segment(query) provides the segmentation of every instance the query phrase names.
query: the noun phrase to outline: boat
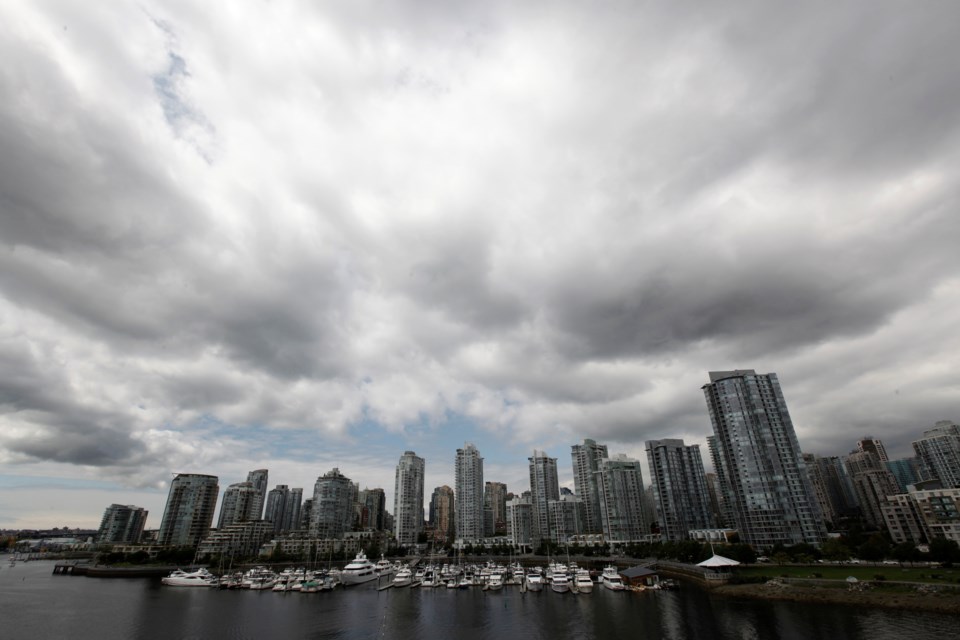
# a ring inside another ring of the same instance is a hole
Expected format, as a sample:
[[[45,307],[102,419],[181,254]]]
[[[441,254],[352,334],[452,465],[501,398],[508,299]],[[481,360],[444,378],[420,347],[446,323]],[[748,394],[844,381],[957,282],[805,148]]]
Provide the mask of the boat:
[[[615,566],[606,566],[603,570],[601,581],[604,586],[608,589],[616,591],[626,589]]]
[[[574,581],[574,587],[577,593],[591,593],[593,589],[594,584],[587,569],[579,569],[576,574]]]
[[[218,582],[217,578],[203,567],[198,570],[193,572],[186,572],[178,569],[173,571],[170,575],[161,579],[162,584],[169,586],[204,587],[213,587],[217,586]]]
[[[363,550],[360,550],[355,558],[343,568],[340,578],[341,583],[345,586],[364,583],[378,578],[377,566],[367,558]]]
[[[504,577],[502,573],[498,572],[495,572],[490,574],[486,584],[485,589],[490,590],[501,590],[504,585]]]
[[[532,570],[527,573],[525,578],[527,590],[540,592],[543,588],[543,579],[539,571]]]
[[[374,565],[378,576],[389,576],[394,574],[397,570],[393,564],[385,559],[383,555],[381,555],[381,559]]]
[[[393,586],[397,587],[410,586],[413,580],[413,572],[407,567],[403,567],[398,571],[393,579]]]
[[[557,593],[564,593],[570,591],[570,583],[569,578],[566,573],[560,572],[554,572],[550,577],[550,585],[552,590]]]

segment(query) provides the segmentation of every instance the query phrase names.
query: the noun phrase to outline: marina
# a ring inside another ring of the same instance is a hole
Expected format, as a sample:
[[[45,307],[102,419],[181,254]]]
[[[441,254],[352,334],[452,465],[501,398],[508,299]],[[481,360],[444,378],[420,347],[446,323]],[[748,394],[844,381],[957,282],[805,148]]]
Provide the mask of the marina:
[[[0,599],[4,604],[4,638],[11,640],[69,637],[73,640],[216,638],[236,639],[258,637],[357,639],[455,636],[484,639],[511,637],[608,638],[642,637],[651,640],[674,640],[718,638],[783,638],[788,640],[827,637],[878,640],[891,640],[913,635],[920,637],[952,637],[957,617],[939,614],[727,598],[687,585],[677,591],[615,592],[600,587],[588,596],[521,589],[520,585],[506,585],[500,590],[429,588],[395,588],[378,592],[375,581],[303,597],[296,593],[246,589],[182,588],[163,585],[160,578],[76,578],[53,574],[52,562],[31,562],[0,570]]]

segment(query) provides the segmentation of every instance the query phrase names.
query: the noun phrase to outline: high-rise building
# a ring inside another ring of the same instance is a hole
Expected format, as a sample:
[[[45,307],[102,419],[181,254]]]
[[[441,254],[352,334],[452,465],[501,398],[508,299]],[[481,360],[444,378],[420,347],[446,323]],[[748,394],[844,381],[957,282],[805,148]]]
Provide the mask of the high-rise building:
[[[842,518],[855,515],[859,509],[859,501],[851,478],[844,460],[837,456],[831,456],[823,457],[812,454],[803,454],[802,456],[807,468],[816,499],[820,508],[822,517],[829,522],[837,522]]]
[[[889,471],[893,474],[900,488],[900,493],[907,493],[909,485],[914,485],[920,480],[919,465],[917,458],[913,457],[886,461],[885,465]]]
[[[875,453],[867,449],[852,452],[845,461],[856,492],[863,517],[869,523],[875,527],[882,528],[885,524],[882,508],[887,501],[887,497],[898,494],[900,490],[895,478],[886,468]]]
[[[454,538],[455,505],[454,490],[448,486],[444,485],[434,489],[431,499],[430,509],[431,517],[431,522],[438,538],[443,541],[450,541]]]
[[[729,501],[734,522],[742,541],[761,549],[767,549],[777,544],[819,543],[826,537],[826,531],[795,432],[776,374],[758,374],[753,370],[710,372],[710,381],[703,388],[715,437],[709,442],[716,450],[712,452],[724,499]]]
[[[299,526],[300,530],[309,531],[311,527],[313,506],[313,497],[304,500],[302,506],[300,515]]]
[[[597,473],[599,469],[601,460],[608,457],[608,446],[597,444],[593,439],[584,439],[582,444],[572,446],[572,459],[575,493],[583,502],[585,514],[584,533],[600,533],[602,529],[600,510],[600,496],[597,484]]]
[[[385,491],[381,488],[375,488],[371,489],[367,488],[362,493],[363,503],[366,515],[363,527],[379,531],[386,530],[385,515],[386,517],[386,506]]]
[[[471,443],[466,443],[463,449],[457,449],[455,463],[455,481],[456,485],[455,506],[455,519],[456,537],[465,540],[477,540],[483,538],[483,492],[484,488],[483,469],[483,459],[475,446]]]
[[[647,440],[646,448],[657,517],[661,534],[665,540],[677,541],[688,539],[688,531],[713,527],[705,475],[699,445],[685,446],[682,439]]]
[[[318,478],[315,484],[311,516],[310,534],[316,537],[326,539],[341,539],[350,527],[352,516],[352,503],[353,487],[351,481],[341,473],[337,467]]]
[[[507,484],[499,482],[486,482],[484,496],[485,514],[489,513],[491,520],[484,525],[488,536],[496,535],[505,532],[506,528],[506,506]]]
[[[419,457],[412,451],[406,451],[401,457],[396,468],[395,479],[395,503],[394,514],[395,536],[399,545],[408,546],[416,544],[419,536],[423,529],[424,519],[423,515],[425,462],[423,458]]]
[[[280,484],[268,492],[266,505],[263,519],[269,521],[273,524],[273,532],[276,534],[283,530],[286,516],[287,501],[290,493],[288,485]]]
[[[263,515],[268,487],[268,469],[260,469],[248,472],[247,481],[251,483],[256,490],[257,494],[250,506],[249,514],[247,519],[252,520],[258,520],[263,519]]]
[[[602,460],[598,474],[598,487],[600,494],[601,518],[604,536],[609,543],[640,541],[648,532],[648,528],[643,516],[643,498],[644,490],[640,462],[623,454],[618,455]]]
[[[286,500],[286,506],[284,512],[284,518],[282,528],[283,531],[293,531],[301,528],[300,525],[303,488],[291,488]]]
[[[158,536],[159,545],[197,547],[202,539],[207,535],[211,527],[219,490],[218,480],[217,476],[197,474],[179,474],[172,480]]]
[[[217,528],[222,529],[236,523],[257,520],[261,516],[255,514],[259,498],[259,490],[249,481],[229,485],[224,491]]]
[[[145,509],[132,505],[111,504],[105,511],[96,537],[97,543],[137,544],[140,540],[145,524],[148,513]]]
[[[560,495],[556,462],[556,458],[549,458],[544,451],[534,450],[533,455],[529,459],[529,468],[531,499],[533,507],[533,536],[534,544],[538,545],[543,541],[555,541],[551,524],[549,506],[550,500],[559,500]]]
[[[513,546],[524,552],[533,548],[533,507],[528,493],[510,499],[507,505],[507,534]]]
[[[937,479],[944,488],[960,488],[960,426],[950,421],[938,421],[933,429],[925,431],[922,438],[912,443],[920,463],[920,470],[924,480]]]
[[[726,527],[726,521],[724,520],[723,513],[722,501],[719,484],[716,473],[706,473],[705,478],[708,490],[709,501],[711,510],[712,520],[717,524],[715,525],[722,528]]]
[[[584,508],[582,500],[573,494],[562,494],[558,500],[550,500],[548,504],[551,532],[554,540],[559,543],[567,543],[572,537],[583,534]]]
[[[882,441],[871,436],[867,436],[857,442],[857,451],[872,453],[881,463],[885,463],[889,459]]]

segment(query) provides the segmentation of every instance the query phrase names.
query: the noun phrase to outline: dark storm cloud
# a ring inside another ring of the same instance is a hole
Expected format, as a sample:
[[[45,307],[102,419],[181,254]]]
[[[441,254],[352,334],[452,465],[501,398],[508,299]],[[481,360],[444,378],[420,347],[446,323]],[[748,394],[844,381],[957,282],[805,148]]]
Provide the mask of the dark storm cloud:
[[[197,8],[179,15],[157,8],[66,38],[51,15],[22,8],[26,29],[1,34],[0,107],[0,398],[7,450],[35,459],[119,468],[195,455],[190,429],[206,414],[235,426],[313,425],[332,434],[372,415],[393,429],[459,412],[493,428],[513,428],[529,441],[583,435],[625,443],[710,431],[700,389],[708,370],[739,366],[779,372],[799,431],[825,454],[866,428],[900,446],[907,424],[925,426],[957,403],[956,385],[923,372],[957,351],[949,328],[922,320],[925,309],[952,318],[956,299],[960,101],[956,4],[931,2],[905,12],[895,3],[738,3],[716,7],[611,3],[544,7],[417,2],[367,3],[304,10],[293,19],[270,5],[244,5],[231,21]],[[932,390],[890,398],[896,375],[925,379]],[[907,339],[902,325],[920,322],[923,339]]]

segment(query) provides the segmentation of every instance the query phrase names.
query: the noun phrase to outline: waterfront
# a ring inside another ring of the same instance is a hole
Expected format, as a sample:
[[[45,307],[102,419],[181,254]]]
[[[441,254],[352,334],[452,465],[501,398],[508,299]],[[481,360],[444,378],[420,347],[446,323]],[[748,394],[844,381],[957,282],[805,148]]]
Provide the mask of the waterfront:
[[[616,593],[596,588],[592,594],[521,593],[517,587],[498,591],[404,588],[377,592],[372,584],[326,593],[308,594],[163,587],[158,579],[106,579],[52,575],[52,562],[32,562],[0,567],[0,597],[4,639],[69,638],[73,640],[131,638],[166,640],[220,638],[233,640],[275,637],[349,639],[458,637],[462,639],[509,638],[640,638],[655,640],[784,638],[791,639],[830,638],[899,639],[909,634],[937,637],[952,637],[960,618],[943,614],[726,598],[691,587],[674,592]]]

